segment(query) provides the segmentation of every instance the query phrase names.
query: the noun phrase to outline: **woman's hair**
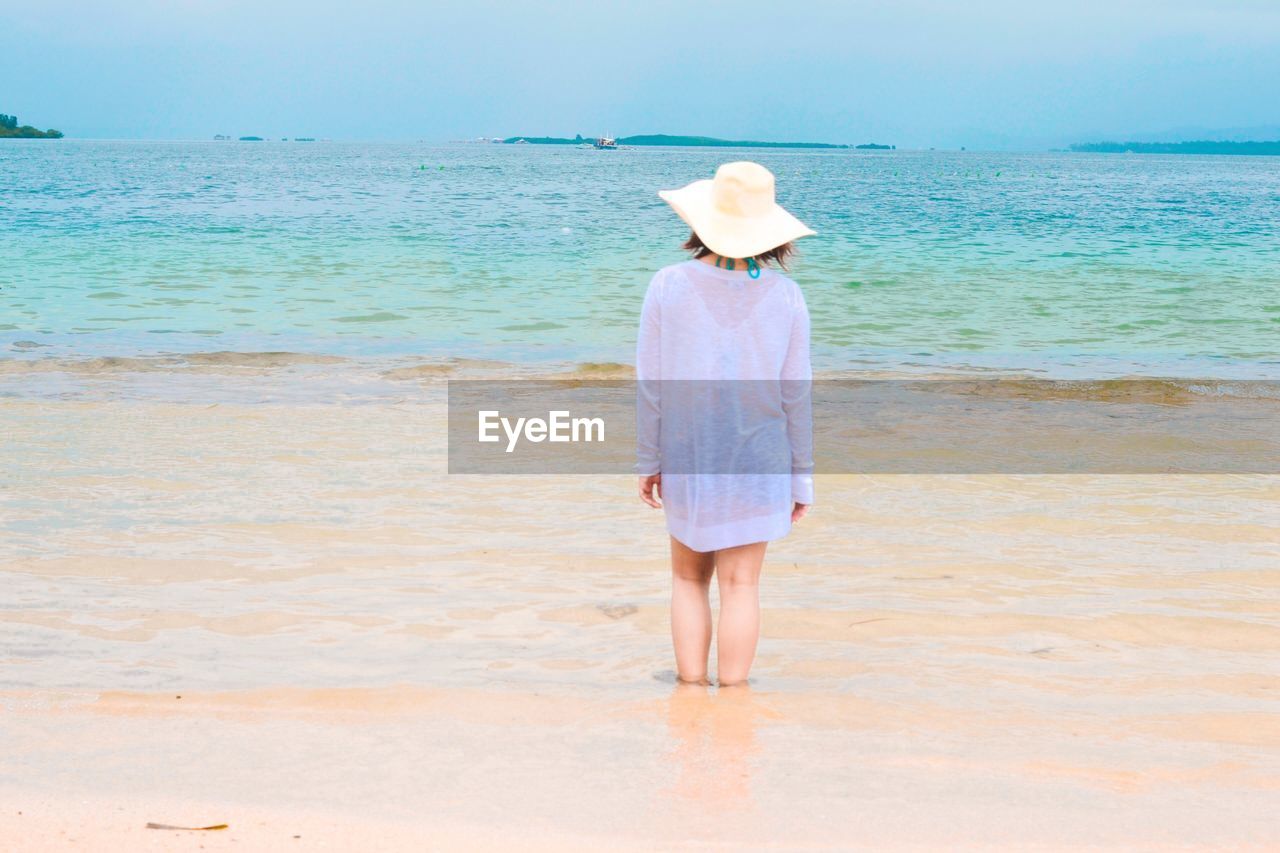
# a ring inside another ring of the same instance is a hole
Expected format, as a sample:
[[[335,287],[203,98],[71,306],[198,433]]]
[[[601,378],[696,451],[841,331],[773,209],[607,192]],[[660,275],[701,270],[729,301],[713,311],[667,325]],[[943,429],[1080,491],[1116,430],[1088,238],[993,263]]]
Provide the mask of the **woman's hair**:
[[[757,263],[773,264],[785,271],[787,260],[794,250],[794,243],[788,242],[753,257]],[[691,231],[690,236],[683,245],[683,249],[692,253],[696,259],[715,253],[705,245],[696,232]]]

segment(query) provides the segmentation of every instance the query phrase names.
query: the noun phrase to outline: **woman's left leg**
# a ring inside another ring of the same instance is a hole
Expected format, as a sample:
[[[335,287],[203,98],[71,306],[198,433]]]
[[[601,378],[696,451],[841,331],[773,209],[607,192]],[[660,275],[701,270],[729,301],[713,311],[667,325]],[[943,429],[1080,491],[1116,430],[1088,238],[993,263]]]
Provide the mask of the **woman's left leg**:
[[[717,667],[719,684],[726,686],[746,682],[756,651],[760,627],[759,579],[768,542],[761,542],[715,551],[715,564],[719,587],[720,615],[717,630]]]
[[[705,682],[707,678],[707,665],[712,632],[709,586],[714,567],[714,552],[696,552],[671,536],[672,579],[671,620],[672,636],[677,665],[678,679],[687,682]]]

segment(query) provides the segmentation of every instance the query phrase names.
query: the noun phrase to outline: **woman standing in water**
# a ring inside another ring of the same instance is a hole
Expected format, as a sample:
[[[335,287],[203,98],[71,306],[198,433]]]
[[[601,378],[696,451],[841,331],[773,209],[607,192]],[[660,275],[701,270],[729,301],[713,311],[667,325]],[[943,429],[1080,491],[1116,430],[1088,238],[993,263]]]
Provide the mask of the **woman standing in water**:
[[[808,309],[798,286],[781,272],[794,240],[814,233],[775,202],[774,175],[757,163],[739,162],[722,165],[713,178],[659,194],[693,230],[685,246],[694,259],[664,268],[653,277],[643,303],[637,353],[638,405],[637,469],[641,500],[665,511],[672,558],[671,627],[679,680],[706,683],[712,628],[709,587],[713,573],[718,579],[720,599],[716,677],[721,686],[746,682],[759,636],[759,578],[768,542],[785,535],[813,502]]]

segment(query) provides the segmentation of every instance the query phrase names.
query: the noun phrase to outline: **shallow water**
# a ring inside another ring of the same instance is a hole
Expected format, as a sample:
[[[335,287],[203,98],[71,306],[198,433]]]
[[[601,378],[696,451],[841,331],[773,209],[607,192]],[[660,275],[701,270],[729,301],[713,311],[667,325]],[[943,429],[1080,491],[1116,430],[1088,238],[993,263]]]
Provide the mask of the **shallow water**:
[[[630,476],[446,476],[444,383],[431,383],[403,396],[353,404],[269,401],[122,399],[9,400],[0,407],[5,439],[0,564],[7,579],[0,689],[237,689],[273,686],[357,686],[552,687],[644,693],[670,674],[666,620],[667,568],[661,518],[635,500]],[[1052,679],[1079,679],[1125,691],[1125,669],[1138,659],[1154,681],[1276,677],[1280,630],[1275,568],[1280,564],[1280,493],[1274,476],[898,475],[820,477],[816,515],[772,547],[764,591],[765,637],[757,674],[764,686],[804,691],[954,691],[964,706],[985,704],[982,684],[1052,668]],[[902,670],[905,660],[930,660],[924,682]],[[260,385],[260,378],[219,378],[221,385]],[[1249,703],[1230,689],[1221,701]]]
[[[661,517],[636,501],[630,476],[445,476],[443,383],[428,383],[410,394],[318,403],[316,391],[273,393],[310,380],[296,374],[190,376],[191,388],[166,372],[71,377],[66,395],[2,400],[0,700],[4,802],[43,820],[35,849],[61,849],[73,798],[83,840],[133,850],[129,827],[146,820],[223,821],[287,842],[316,838],[325,821],[371,833],[391,819],[410,837],[440,831],[540,838],[547,849],[695,846],[935,848],[955,841],[1015,848],[1085,843],[1121,846],[1200,844],[1272,846],[1280,735],[1274,687],[1280,677],[1280,479],[1273,476],[819,476],[817,507],[791,536],[771,545],[762,583],[763,633],[750,691],[683,691],[674,684],[667,626],[668,571]]]

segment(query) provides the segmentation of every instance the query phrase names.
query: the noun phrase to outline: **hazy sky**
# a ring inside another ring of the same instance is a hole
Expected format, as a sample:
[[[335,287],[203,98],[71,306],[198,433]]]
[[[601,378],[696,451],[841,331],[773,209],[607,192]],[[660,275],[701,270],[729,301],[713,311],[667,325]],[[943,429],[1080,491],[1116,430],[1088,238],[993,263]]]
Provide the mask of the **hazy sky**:
[[[79,137],[209,137],[214,134],[441,140],[481,135],[672,132],[743,138],[889,142],[905,146],[1042,147],[1095,138],[1280,125],[1280,0],[1080,0],[1046,3],[1029,0],[900,0],[876,3],[830,0],[707,2],[686,0],[435,3],[387,0],[342,3],[308,0],[0,0],[0,111]]]

